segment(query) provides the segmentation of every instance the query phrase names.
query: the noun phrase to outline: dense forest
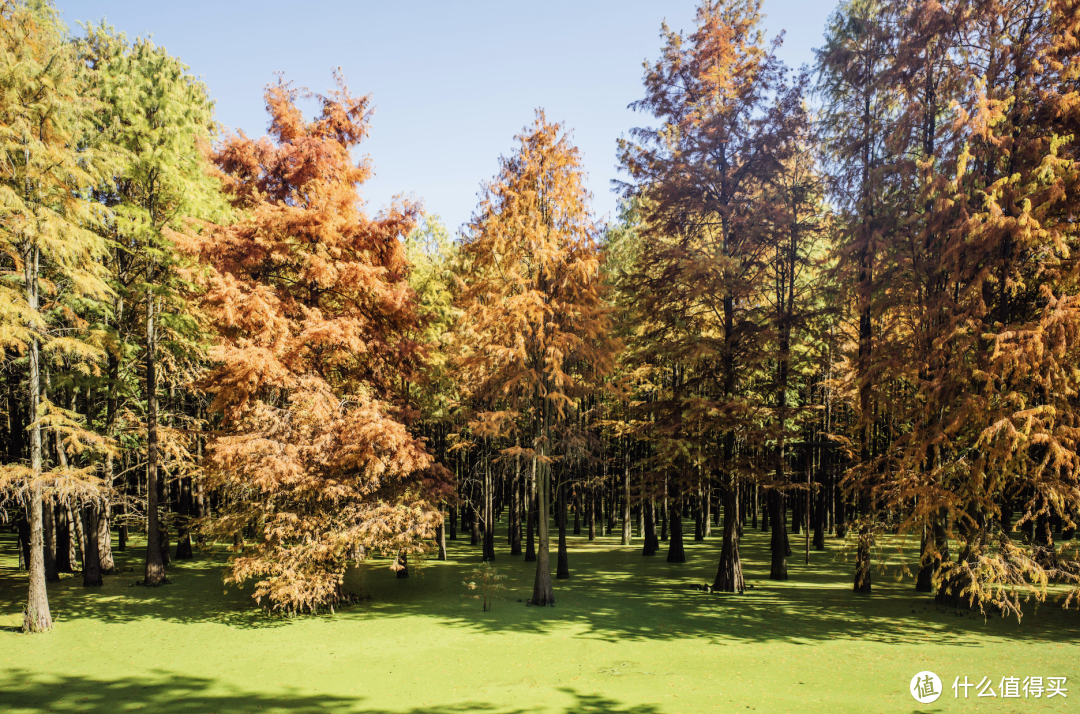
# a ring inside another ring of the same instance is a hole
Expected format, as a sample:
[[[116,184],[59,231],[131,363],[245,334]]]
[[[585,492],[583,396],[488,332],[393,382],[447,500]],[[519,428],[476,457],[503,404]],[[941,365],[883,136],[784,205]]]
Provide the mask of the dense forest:
[[[662,53],[644,69],[639,128],[618,142],[620,213],[608,223],[595,219],[571,130],[537,110],[482,187],[472,218],[456,235],[416,202],[402,200],[371,213],[359,193],[374,167],[355,158],[372,121],[372,97],[352,93],[339,72],[325,94],[279,80],[265,88],[268,136],[257,139],[219,127],[207,88],[163,48],[100,24],[69,32],[48,0],[6,0],[0,8],[0,322],[4,385],[0,405],[0,519],[18,532],[21,566],[30,572],[24,630],[52,628],[46,584],[76,571],[90,587],[115,571],[112,548],[146,540],[144,586],[168,585],[169,564],[217,546],[231,551],[225,582],[250,587],[259,606],[283,614],[330,610],[351,601],[344,573],[363,559],[380,559],[400,577],[445,553],[447,539],[469,539],[484,562],[520,557],[537,565],[531,605],[554,604],[560,579],[575,577],[566,536],[616,534],[648,556],[685,561],[684,539],[721,539],[713,592],[745,591],[739,540],[746,528],[770,531],[772,579],[788,579],[787,562],[837,539],[851,549],[851,587],[870,597],[882,549],[910,549],[910,584],[943,604],[1020,618],[1025,601],[1078,605],[1080,566],[1074,535],[1080,504],[1080,238],[1073,207],[1080,208],[1080,5],[1074,0],[843,0],[810,67],[786,68],[761,30],[762,0],[702,0],[692,33],[662,28]]]

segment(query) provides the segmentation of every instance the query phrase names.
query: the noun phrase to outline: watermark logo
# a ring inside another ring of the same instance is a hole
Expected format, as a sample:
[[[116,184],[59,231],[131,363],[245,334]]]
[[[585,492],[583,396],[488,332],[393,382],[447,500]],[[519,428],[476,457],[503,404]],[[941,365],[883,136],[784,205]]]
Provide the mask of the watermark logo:
[[[942,683],[939,677],[934,673],[930,671],[923,671],[916,674],[911,680],[909,689],[915,700],[921,703],[926,704],[934,702],[941,696],[942,690]]]
[[[984,675],[977,683],[964,674],[962,682],[958,675],[952,685],[954,699],[977,699],[981,698],[1010,699],[1052,699],[1060,697],[1063,701],[1068,698],[1067,677],[1061,676],[1002,676],[995,690],[995,681]],[[942,681],[934,672],[921,671],[910,680],[909,690],[915,700],[923,704],[935,702],[943,693]]]

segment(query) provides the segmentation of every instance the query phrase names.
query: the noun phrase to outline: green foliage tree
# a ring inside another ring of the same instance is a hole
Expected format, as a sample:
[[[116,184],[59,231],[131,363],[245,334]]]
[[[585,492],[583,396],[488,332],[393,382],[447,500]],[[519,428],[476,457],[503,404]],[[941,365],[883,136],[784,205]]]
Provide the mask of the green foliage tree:
[[[29,512],[30,530],[29,597],[24,619],[24,630],[37,633],[53,627],[45,586],[43,507],[51,508],[53,494],[64,500],[101,490],[92,468],[74,469],[63,463],[49,472],[43,471],[43,426],[63,427],[69,434],[69,448],[81,450],[92,438],[83,425],[42,399],[42,352],[66,352],[81,358],[96,358],[100,353],[81,330],[73,336],[58,330],[57,318],[84,329],[78,318],[62,306],[72,298],[103,300],[109,293],[100,262],[106,243],[92,230],[105,216],[86,195],[107,167],[108,153],[96,144],[87,126],[90,103],[75,53],[51,4],[10,2],[0,8],[0,243],[5,262],[0,301],[5,316],[4,343],[28,356],[27,417],[30,434],[29,464],[6,464],[3,469],[0,485],[23,495]]]
[[[197,366],[200,334],[205,328],[185,298],[184,257],[174,247],[174,234],[200,230],[194,222],[228,218],[206,155],[214,130],[212,107],[205,85],[188,74],[185,64],[144,38],[130,45],[104,25],[88,28],[83,44],[86,60],[94,62],[94,88],[101,104],[96,118],[122,158],[100,197],[115,217],[106,228],[113,247],[109,262],[111,283],[116,295],[112,308],[113,353],[109,365],[109,404],[106,417],[106,434],[115,432],[117,415],[116,396],[124,339],[133,338],[140,343],[144,373],[142,395],[146,433],[147,504],[146,508],[148,545],[143,583],[156,586],[166,582],[159,507],[164,475],[159,434],[160,346],[164,343],[169,352],[164,363],[173,369],[173,381],[186,381]],[[188,441],[171,431],[166,449],[173,460],[190,465],[194,460]],[[139,307],[143,308],[140,324],[133,323]],[[112,460],[106,463],[107,478],[112,478]]]

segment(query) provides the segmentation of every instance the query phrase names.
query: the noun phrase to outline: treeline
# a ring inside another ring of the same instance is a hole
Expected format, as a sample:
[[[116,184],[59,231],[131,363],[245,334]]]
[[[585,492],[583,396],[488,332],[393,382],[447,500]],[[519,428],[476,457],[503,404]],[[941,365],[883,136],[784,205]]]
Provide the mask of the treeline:
[[[267,88],[268,138],[218,133],[207,89],[161,48],[96,25],[71,38],[47,3],[7,2],[0,13],[2,317],[6,393],[1,484],[31,582],[25,629],[51,627],[45,583],[80,564],[85,585],[112,570],[112,531],[123,549],[133,527],[147,537],[144,585],[163,585],[169,558],[190,558],[198,544],[230,544],[229,582],[252,584],[259,603],[288,613],[334,606],[349,597],[342,580],[351,563],[381,554],[403,578],[414,561],[467,531],[485,561],[502,549],[537,563],[532,605],[554,603],[553,578],[570,578],[567,531],[642,540],[642,553],[684,562],[683,520],[693,520],[694,539],[722,538],[714,591],[744,590],[739,541],[746,526],[772,532],[771,578],[786,579],[795,533],[820,550],[828,533],[850,542],[855,554],[854,590],[871,593],[874,551],[885,533],[911,535],[920,546],[914,586],[949,603],[1020,615],[1020,603],[1058,583],[1072,605],[1080,583],[1080,560],[1071,544],[1080,497],[1076,230],[1077,8],[1073,1],[844,2],[833,15],[813,69],[790,70],[761,32],[761,2],[704,1],[689,35],[665,29],[661,59],[646,66],[641,110],[653,121],[620,142],[622,210],[608,226],[592,218],[579,156],[568,131],[538,111],[481,195],[474,217],[457,238],[408,201],[368,216],[357,191],[372,169],[349,154],[368,132],[369,98],[352,96],[342,79],[324,96],[280,82]],[[319,107],[310,121],[296,107],[302,97]]]

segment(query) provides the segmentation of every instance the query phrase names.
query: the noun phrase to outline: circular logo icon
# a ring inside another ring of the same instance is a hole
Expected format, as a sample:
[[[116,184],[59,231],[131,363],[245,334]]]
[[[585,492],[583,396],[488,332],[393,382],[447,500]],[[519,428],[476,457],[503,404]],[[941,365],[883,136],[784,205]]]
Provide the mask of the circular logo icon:
[[[909,689],[913,697],[919,702],[925,704],[931,703],[937,700],[940,696],[942,692],[942,684],[940,679],[935,673],[928,671],[922,671],[915,675],[911,680]]]

